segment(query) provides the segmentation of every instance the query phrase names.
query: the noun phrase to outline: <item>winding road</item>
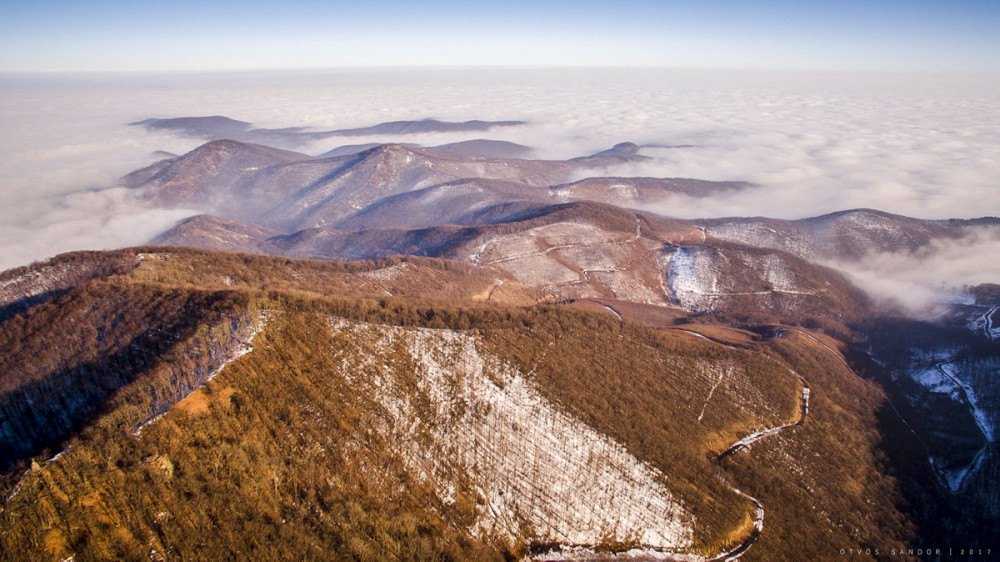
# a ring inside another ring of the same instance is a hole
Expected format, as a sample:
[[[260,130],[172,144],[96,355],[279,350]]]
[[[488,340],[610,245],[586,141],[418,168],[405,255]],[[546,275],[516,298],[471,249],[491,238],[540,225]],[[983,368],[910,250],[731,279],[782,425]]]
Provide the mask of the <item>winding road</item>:
[[[798,419],[790,423],[762,429],[752,433],[734,442],[716,457],[716,463],[720,463],[729,456],[742,449],[749,449],[751,444],[763,438],[775,435],[789,428],[802,425],[808,415],[811,390],[807,380],[793,370],[787,369],[791,374],[800,380],[803,385]],[[758,540],[763,530],[765,511],[763,504],[757,499],[737,488],[720,476],[721,481],[735,492],[749,500],[754,506],[753,530],[745,540],[730,550],[709,559],[710,562],[738,560]],[[680,331],[728,348],[742,350],[741,348],[727,344],[694,331],[681,329]],[[781,337],[782,330],[778,330],[776,337]],[[820,342],[808,336],[815,341]]]
[[[755,506],[755,513],[753,523],[753,530],[748,538],[731,550],[712,558],[709,562],[723,561],[727,562],[739,559],[743,554],[747,552],[758,539],[763,531],[763,524],[765,512],[762,504],[755,498],[749,495],[728,483],[728,481],[722,479],[733,491],[749,500]]]
[[[500,279],[496,279],[494,284],[489,291],[486,301],[489,302],[491,299],[494,293],[504,282],[504,281]]]
[[[980,433],[985,443],[956,481],[946,478],[942,474],[938,474],[944,479],[943,483],[954,493],[960,492],[967,482],[968,477],[978,471],[992,441],[992,432],[981,417],[978,410],[973,391],[964,383],[945,368],[948,362],[936,362],[933,367],[943,376],[948,379],[960,389],[962,398],[967,405],[969,413],[973,418]],[[935,470],[940,473],[932,458],[931,463]]]
[[[995,305],[986,312],[983,316],[983,329],[985,335],[989,341],[993,341],[994,338],[993,333],[993,315],[1000,309],[1000,305]]]
[[[790,428],[802,425],[808,415],[811,389],[806,379],[791,369],[785,367],[790,373],[800,380],[803,386],[798,418],[793,422],[759,430],[734,442],[714,459],[717,464],[721,463],[724,459],[742,449],[749,449],[750,445],[766,437],[772,436]],[[723,476],[719,475],[720,480],[735,493],[747,499],[754,507],[752,527],[747,538],[732,548],[713,557],[704,559],[708,562],[734,561],[740,558],[756,543],[763,531],[765,508],[760,501],[731,484]],[[746,349],[723,342],[691,330],[678,329],[676,331],[707,340],[714,344],[742,351]],[[659,551],[655,550],[646,552],[655,552],[667,556],[676,556],[676,552]],[[566,544],[562,547],[575,548],[586,546]],[[825,347],[830,348],[807,334],[803,334]],[[617,315],[616,311],[605,305],[611,312]],[[774,358],[764,355],[772,360],[778,362]]]

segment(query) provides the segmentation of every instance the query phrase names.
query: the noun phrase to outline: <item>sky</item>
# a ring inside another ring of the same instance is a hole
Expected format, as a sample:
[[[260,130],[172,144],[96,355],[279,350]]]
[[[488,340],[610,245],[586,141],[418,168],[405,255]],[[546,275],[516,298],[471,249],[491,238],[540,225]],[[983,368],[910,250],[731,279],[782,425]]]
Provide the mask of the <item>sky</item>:
[[[269,70],[311,68],[445,66],[580,66],[895,71],[1000,71],[1000,2],[993,0],[855,0],[815,2],[784,0],[675,1],[671,0],[514,0],[494,3],[447,0],[371,0],[366,2],[317,0],[178,0],[167,2],[108,0],[0,0],[0,72],[66,72]]]

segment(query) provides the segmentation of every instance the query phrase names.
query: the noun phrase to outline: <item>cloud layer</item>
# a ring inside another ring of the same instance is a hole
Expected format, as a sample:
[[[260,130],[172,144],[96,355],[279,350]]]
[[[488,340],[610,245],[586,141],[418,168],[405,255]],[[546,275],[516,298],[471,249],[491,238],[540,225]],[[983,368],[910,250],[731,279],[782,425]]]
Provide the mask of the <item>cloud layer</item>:
[[[943,305],[949,302],[970,300],[966,288],[986,283],[1000,283],[1000,263],[992,257],[1000,255],[1000,227],[973,227],[964,237],[953,240],[936,240],[914,252],[874,253],[866,256],[858,262],[828,264],[844,273],[852,282],[882,303],[901,307],[904,312],[918,317],[931,318],[944,311]]]
[[[109,189],[118,177],[155,160],[154,150],[184,153],[200,142],[125,125],[149,117],[224,115],[263,127],[305,126],[321,130],[366,126],[385,121],[433,117],[446,120],[528,120],[527,125],[474,134],[427,134],[402,139],[350,138],[350,144],[399,140],[431,145],[484,136],[533,146],[539,158],[568,158],[596,152],[623,141],[638,142],[652,161],[596,171],[601,174],[753,181],[761,187],[714,200],[675,198],[655,210],[664,214],[686,218],[756,215],[795,219],[850,208],[867,207],[923,218],[1000,216],[1000,77],[814,74],[677,71],[421,71],[409,70],[263,74],[0,78],[0,224],[0,269],[74,249],[114,247],[142,243],[190,212],[154,209],[121,188]],[[327,139],[303,150],[315,155],[345,143],[343,139]],[[975,239],[970,247],[986,251],[993,241]],[[940,255],[955,254],[941,247]]]

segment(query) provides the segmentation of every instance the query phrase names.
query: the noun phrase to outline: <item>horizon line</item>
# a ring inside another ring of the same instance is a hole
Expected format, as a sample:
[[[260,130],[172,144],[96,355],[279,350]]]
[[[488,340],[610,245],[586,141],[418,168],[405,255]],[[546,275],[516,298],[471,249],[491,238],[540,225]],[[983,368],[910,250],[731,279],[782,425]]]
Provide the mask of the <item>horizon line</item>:
[[[416,65],[323,66],[305,67],[177,69],[84,69],[44,70],[0,69],[0,77],[83,76],[94,76],[211,75],[268,74],[315,72],[355,72],[378,71],[382,72],[457,71],[532,71],[550,70],[563,71],[639,71],[643,70],[660,71],[758,73],[843,74],[872,75],[955,75],[1000,76],[1000,69],[978,69],[964,68],[942,69],[842,67],[798,67],[764,66],[760,67],[714,66],[687,66],[640,64],[626,65],[547,64],[527,65],[501,64],[466,65]]]

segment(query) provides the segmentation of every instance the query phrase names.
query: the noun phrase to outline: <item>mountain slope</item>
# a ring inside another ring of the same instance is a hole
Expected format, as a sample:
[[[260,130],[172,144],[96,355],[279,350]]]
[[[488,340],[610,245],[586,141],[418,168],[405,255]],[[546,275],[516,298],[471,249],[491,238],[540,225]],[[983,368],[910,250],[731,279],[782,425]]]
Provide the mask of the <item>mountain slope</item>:
[[[4,378],[0,387],[0,441],[4,445],[0,460],[0,469],[7,470],[15,463],[59,443],[78,429],[120,389],[138,381],[164,353],[187,355],[188,359],[179,369],[148,376],[139,384],[149,384],[154,398],[148,406],[148,415],[160,413],[204,381],[252,324],[243,302],[228,295],[156,290],[153,286],[141,291],[127,290],[120,286],[90,282],[3,324],[0,340],[8,351],[3,358],[3,370],[12,375]],[[43,364],[37,360],[41,354],[48,358]],[[199,327],[208,330],[196,338]],[[222,314],[233,320],[222,323]]]
[[[549,196],[544,188],[566,181],[573,174],[590,168],[604,166],[633,156],[598,156],[566,161],[527,160],[516,158],[485,158],[472,154],[462,144],[421,150],[397,144],[386,144],[338,156],[319,158],[257,145],[224,140],[211,142],[175,159],[160,162],[123,178],[122,185],[141,191],[149,200],[163,206],[195,209],[224,218],[290,232],[307,228],[329,227],[383,199],[431,187],[449,185],[457,181],[520,185],[524,188],[515,199],[542,202]],[[498,200],[487,193],[484,198],[475,199],[476,205],[485,206]],[[457,216],[464,203],[454,202],[445,216]]]
[[[183,221],[169,231],[153,238],[150,243],[156,245],[170,245],[194,247],[213,250],[224,250],[248,253],[261,253],[260,246],[269,239],[282,234],[277,231],[253,225],[206,215],[198,215]]]
[[[163,165],[155,164],[148,172],[140,170],[123,179],[124,186],[141,189],[148,199],[160,205],[185,208],[226,209],[232,213],[229,218],[252,219],[288,195],[289,187],[282,190],[287,173],[285,165],[310,159],[305,155],[262,146],[223,140],[206,144]],[[300,176],[311,171],[313,176],[323,172],[317,170],[302,170],[301,166],[293,169]],[[323,170],[329,169],[329,165],[324,165]]]
[[[706,237],[737,242],[749,245],[783,250],[808,260],[855,260],[871,253],[884,252],[913,252],[935,240],[960,238],[964,233],[963,226],[1000,224],[1000,220],[987,218],[976,221],[948,221],[920,220],[869,209],[854,209],[796,221],[756,218],[715,219],[706,222]]]
[[[993,522],[1000,518],[1000,503],[996,477],[998,469],[996,439],[1000,417],[997,406],[1000,395],[995,376],[1000,370],[1000,344],[989,331],[1000,301],[988,292],[975,302],[953,304],[948,318],[934,322],[895,317],[874,319],[866,327],[880,382],[891,391],[897,408],[908,413],[910,430],[921,442],[921,462],[930,464],[935,486],[947,491],[946,499],[936,505],[929,516],[941,522],[949,535],[960,537],[969,544],[992,545],[999,537]]]
[[[542,206],[543,190],[516,182],[479,179],[459,179],[382,198],[333,225],[341,230],[357,230],[388,227],[407,229],[417,229],[449,224],[472,225],[482,222],[482,214],[501,205],[505,205],[505,214],[500,216],[495,213],[489,213],[489,222],[503,222],[505,218],[516,216],[528,209]]]
[[[631,208],[639,208],[661,202],[670,194],[681,194],[693,197],[725,196],[729,192],[750,188],[751,184],[744,182],[718,182],[681,178],[644,178],[594,177],[550,188],[550,196],[560,200],[585,200]]]
[[[499,223],[474,226],[436,226],[415,229],[309,230],[257,240],[257,252],[317,259],[370,259],[396,254],[435,256],[490,266],[503,270],[525,285],[536,287],[556,299],[603,298],[665,306],[681,306],[689,310],[771,315],[771,320],[827,316],[843,321],[863,315],[868,299],[837,273],[776,250],[764,250],[728,243],[705,243],[701,231],[690,222],[668,220],[592,203],[576,203],[554,206],[520,208],[506,203]],[[399,223],[435,222],[429,215],[438,212],[431,206],[425,213],[399,217]],[[469,186],[460,182],[440,196],[462,198]],[[392,204],[362,213],[359,217],[392,213]],[[179,243],[182,233],[164,235],[157,241]],[[415,193],[414,202],[426,202],[427,194],[423,191]],[[345,227],[360,226],[351,220],[341,223]],[[400,197],[409,201],[410,193]]]
[[[873,512],[864,497],[895,498],[894,480],[873,468],[879,440],[869,418],[882,396],[871,383],[823,374],[834,371],[820,363],[799,364],[809,339],[769,340],[722,327],[656,330],[562,307],[510,307],[483,293],[504,290],[511,305],[531,302],[532,291],[510,280],[497,287],[493,270],[436,259],[341,264],[168,248],[147,248],[87,255],[77,261],[120,261],[132,254],[136,268],[72,286],[64,298],[31,307],[0,324],[0,333],[40,342],[13,359],[42,373],[66,363],[95,341],[92,373],[118,372],[112,349],[131,340],[147,355],[126,362],[135,375],[110,387],[111,395],[80,398],[93,407],[59,442],[64,452],[51,459],[53,439],[22,458],[3,476],[8,487],[0,519],[0,559],[23,551],[47,556],[258,557],[281,556],[493,558],[578,544],[616,550],[642,545],[662,554],[714,555],[753,540],[753,504],[733,489],[715,457],[731,443],[765,427],[785,426],[788,444],[843,461],[844,473],[825,463],[811,463],[817,513],[798,527],[818,549],[907,541],[908,531],[892,500]],[[806,375],[817,394],[864,393],[862,402],[816,402],[816,434],[836,432],[837,441],[802,440],[789,421],[801,420],[802,382],[792,370]],[[797,466],[780,461],[753,474],[790,498],[802,477],[775,477]],[[851,531],[823,529],[824,516],[865,514],[869,521]],[[61,330],[62,347],[45,349],[45,331],[30,326],[54,321]],[[793,558],[796,546],[779,539],[761,556]],[[771,525],[790,527],[797,523],[769,504]],[[21,368],[1,370],[5,389],[16,389]],[[80,396],[72,386],[54,384],[51,397]],[[132,326],[162,326],[136,340]],[[96,335],[72,326],[100,326],[102,319],[110,325]],[[856,491],[846,485],[846,475],[861,479]],[[143,310],[177,312],[151,316]]]

